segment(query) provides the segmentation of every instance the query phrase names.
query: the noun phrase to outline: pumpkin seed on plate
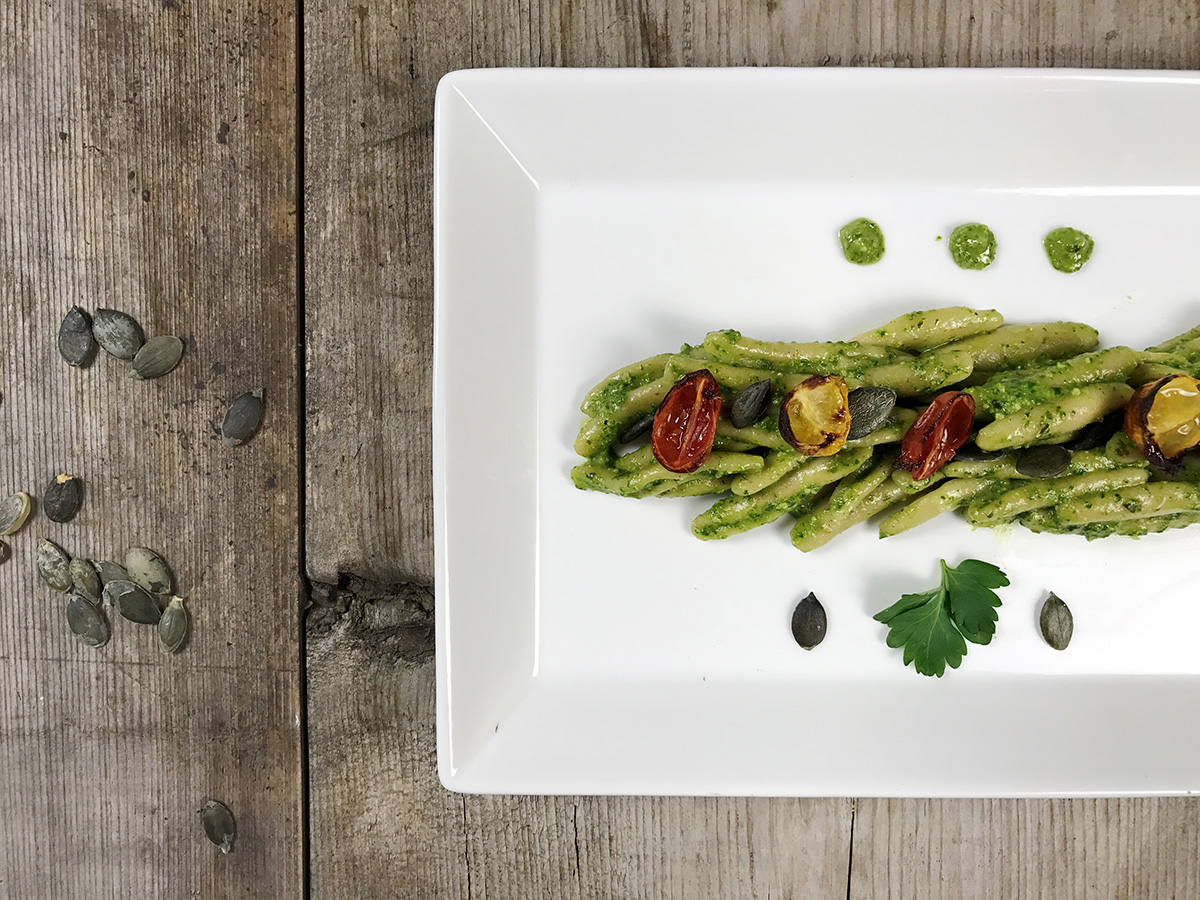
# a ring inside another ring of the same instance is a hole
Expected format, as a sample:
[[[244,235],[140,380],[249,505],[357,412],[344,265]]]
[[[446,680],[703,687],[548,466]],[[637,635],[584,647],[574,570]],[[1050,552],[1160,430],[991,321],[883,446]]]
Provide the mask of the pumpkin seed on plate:
[[[58,340],[58,347],[60,354],[67,363],[74,367],[86,366],[94,357],[97,345],[93,334],[92,323],[87,313],[78,306],[74,306],[67,313],[60,325]]]
[[[126,554],[125,561],[125,569],[128,573],[129,580],[151,593],[156,594],[169,593],[172,589],[172,577],[166,562],[154,551],[144,547],[130,547]]]
[[[981,449],[972,441],[968,441],[954,451],[952,461],[980,462],[1000,459],[1004,455],[1003,451],[985,451]]]
[[[1073,616],[1067,604],[1051,591],[1042,607],[1039,619],[1040,628],[1043,636],[1047,643],[1053,648],[1060,651],[1065,649],[1069,644],[1073,634]]]
[[[111,561],[98,561],[94,563],[99,574],[102,586],[106,586],[110,583],[116,581],[130,581],[129,574],[123,566]]]
[[[82,595],[73,593],[67,596],[66,614],[69,627],[79,641],[87,646],[96,647],[104,646],[108,642],[110,635],[109,625],[102,612],[92,602]]]
[[[37,569],[44,582],[54,590],[65,593],[71,589],[72,579],[70,572],[70,557],[59,547],[51,541],[44,539],[39,544],[36,555],[36,563]]]
[[[31,507],[31,498],[27,493],[18,492],[0,499],[0,535],[7,536],[14,534],[21,528],[29,514]]]
[[[224,853],[230,853],[235,836],[235,825],[233,817],[229,809],[223,804],[214,800],[209,800],[199,812],[207,838]]]
[[[83,558],[76,558],[71,560],[69,570],[76,594],[77,593],[95,605],[100,604],[103,587],[100,576],[91,561]]]
[[[619,433],[617,439],[617,444],[627,444],[632,443],[650,430],[653,424],[654,414],[650,414],[636,420]]]
[[[228,444],[236,446],[244,443],[252,437],[261,423],[263,412],[263,389],[257,388],[241,395],[231,405],[226,414],[222,427],[222,436]]]
[[[170,372],[181,360],[184,350],[184,343],[177,337],[170,334],[153,338],[143,345],[136,354],[132,363],[134,378],[147,380],[157,378]]]
[[[751,384],[739,393],[732,405],[730,412],[730,422],[736,428],[743,428],[751,426],[761,418],[765,411],[770,400],[772,383],[770,379],[762,379]]]
[[[819,644],[825,637],[827,626],[826,612],[814,593],[811,593],[799,602],[793,613],[791,626],[794,639],[803,649],[810,650]]]
[[[157,626],[160,643],[160,648],[164,654],[173,654],[180,648],[187,634],[189,622],[188,614],[184,606],[183,598],[174,595],[167,607],[163,612]]]
[[[130,621],[140,624],[157,625],[161,616],[161,610],[153,597],[138,585],[128,581],[113,581],[104,587],[103,595],[106,602],[115,608],[122,616]]]
[[[125,313],[109,309],[97,309],[93,318],[92,329],[95,339],[104,350],[115,357],[126,360],[132,360],[145,342],[144,332],[138,322]]]
[[[60,474],[48,485],[43,501],[43,509],[50,520],[59,523],[70,521],[79,511],[83,500],[82,481],[75,476]]]
[[[886,420],[894,408],[897,400],[897,393],[890,388],[879,386],[864,386],[850,392],[847,399],[847,406],[851,419],[850,429],[847,438],[853,440],[865,437],[879,428]]]
[[[1022,450],[1017,453],[1015,465],[1017,472],[1032,478],[1049,478],[1060,474],[1067,469],[1071,460],[1071,452],[1060,445],[1045,445]]]

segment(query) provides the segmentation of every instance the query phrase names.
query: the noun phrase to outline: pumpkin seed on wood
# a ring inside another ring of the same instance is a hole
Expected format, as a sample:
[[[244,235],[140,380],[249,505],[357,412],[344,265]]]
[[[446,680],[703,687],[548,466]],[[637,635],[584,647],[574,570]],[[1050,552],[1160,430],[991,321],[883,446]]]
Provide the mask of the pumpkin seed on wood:
[[[39,544],[36,554],[36,563],[37,569],[44,582],[54,590],[66,593],[72,586],[72,579],[70,571],[71,558],[59,547],[51,541],[44,539]]]
[[[71,560],[69,568],[75,592],[82,596],[95,605],[100,604],[103,587],[100,577],[95,567],[89,560],[82,558],[76,558]]]
[[[214,800],[209,800],[199,812],[207,838],[224,853],[230,853],[235,836],[235,824],[231,811],[223,804]]]
[[[50,520],[62,524],[73,519],[81,507],[83,496],[82,481],[75,476],[60,474],[48,485],[43,501],[43,509]]]
[[[134,378],[147,380],[157,378],[170,372],[181,360],[184,350],[184,343],[177,337],[170,334],[153,338],[143,345],[136,354],[132,363]]]
[[[1015,465],[1017,472],[1032,478],[1049,478],[1060,474],[1067,469],[1071,460],[1071,452],[1060,445],[1045,445],[1018,451]]]
[[[825,636],[827,627],[827,619],[826,612],[814,593],[810,592],[808,596],[801,600],[793,612],[791,627],[794,639],[803,649],[810,650],[822,642]]]
[[[69,627],[79,641],[87,646],[96,647],[104,646],[110,638],[110,631],[108,623],[102,612],[86,597],[74,593],[67,596],[66,614]]]
[[[11,550],[9,546],[6,542],[0,541],[0,564],[5,562],[11,557]]]
[[[0,535],[8,536],[16,533],[24,523],[31,509],[31,498],[27,493],[19,492],[0,499]]]
[[[851,420],[850,430],[846,438],[853,440],[865,437],[879,428],[886,420],[894,408],[897,400],[897,393],[890,388],[879,386],[868,386],[858,388],[850,392],[847,399],[847,405]]]
[[[244,443],[252,437],[261,423],[263,412],[263,389],[257,388],[243,394],[236,399],[227,411],[222,427],[222,436],[228,444],[236,446]]]
[[[123,566],[111,561],[97,561],[95,566],[99,574],[102,586],[106,586],[110,583],[116,581],[130,581],[129,574]]]
[[[170,570],[164,560],[154,551],[144,547],[130,547],[126,554],[125,561],[125,569],[128,573],[129,580],[153,594],[169,593],[172,589],[172,578]]]
[[[125,313],[109,309],[97,309],[93,317],[92,330],[96,341],[106,352],[120,359],[132,360],[145,342],[144,332],[138,322]]]
[[[184,606],[183,598],[174,595],[159,620],[157,627],[161,651],[166,654],[173,654],[180,648],[187,634],[189,622],[188,614]]]
[[[1048,645],[1057,650],[1064,650],[1069,644],[1073,634],[1073,616],[1067,604],[1051,591],[1042,607],[1039,619],[1041,632]]]
[[[113,581],[104,587],[103,594],[105,601],[119,612],[122,616],[130,621],[140,624],[157,625],[161,616],[161,610],[153,597],[138,585],[128,581]]]
[[[60,354],[67,363],[74,367],[86,366],[94,357],[97,346],[93,333],[91,320],[87,313],[77,305],[69,310],[59,326],[58,347]]]
[[[736,428],[743,428],[751,426],[761,418],[765,411],[770,400],[771,390],[772,385],[770,379],[763,379],[753,383],[741,391],[733,403],[730,412],[730,422]]]

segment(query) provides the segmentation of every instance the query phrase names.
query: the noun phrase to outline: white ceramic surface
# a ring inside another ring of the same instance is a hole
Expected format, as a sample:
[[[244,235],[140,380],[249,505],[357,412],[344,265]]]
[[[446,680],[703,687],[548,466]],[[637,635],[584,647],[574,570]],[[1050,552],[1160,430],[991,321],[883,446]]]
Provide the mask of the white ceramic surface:
[[[977,531],[951,516],[884,542],[866,525],[807,555],[789,546],[786,521],[717,543],[694,540],[687,524],[711,500],[630,500],[576,490],[568,479],[583,392],[611,369],[727,326],[767,340],[843,339],[908,310],[954,304],[999,308],[1011,323],[1074,318],[1098,327],[1103,345],[1146,346],[1200,322],[1200,78],[1196,74],[986,70],[770,70],[494,70],[451,73],[439,86],[436,116],[436,294],[434,431],[439,772],[446,787],[467,792],[981,796],[1181,793],[1200,790],[1200,527],[1133,541]],[[939,557],[990,559],[1010,574],[995,640],[938,680],[916,675],[870,617],[906,592],[933,586]],[[976,219],[992,226],[999,240],[998,261],[984,273],[957,269],[937,236]],[[1054,272],[1040,249],[1044,233],[1068,223],[1096,237],[1094,260],[1073,277]],[[888,254],[876,267],[853,267],[840,256],[837,227],[860,214],[882,223]],[[828,638],[812,653],[797,648],[787,627],[793,604],[813,589],[829,611]],[[1064,596],[1076,616],[1074,641],[1060,654],[1040,640],[1036,611],[1049,588]]]

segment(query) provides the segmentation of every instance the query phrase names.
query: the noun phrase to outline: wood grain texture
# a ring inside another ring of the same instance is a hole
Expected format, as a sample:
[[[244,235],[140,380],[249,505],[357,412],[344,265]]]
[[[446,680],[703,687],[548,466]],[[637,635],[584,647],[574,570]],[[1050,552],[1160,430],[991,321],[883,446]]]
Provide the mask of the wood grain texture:
[[[308,560],[310,575],[330,582],[346,571],[385,582],[432,581],[429,390],[432,319],[432,101],[438,77],[466,66],[857,65],[898,66],[1065,66],[1185,68],[1200,67],[1200,13],[1194,0],[1007,0],[963,3],[868,0],[602,0],[596,3],[523,0],[323,0],[306,4],[308,445]],[[313,896],[498,897],[846,897],[968,897],[1148,897],[1195,896],[1197,806],[1189,800],[864,802],[841,801],[460,797],[441,790],[434,769],[432,663],[416,654],[406,626],[412,599],[375,587],[370,601],[334,602],[308,631]]]
[[[16,0],[0,5],[0,318],[7,328],[0,356],[0,490],[40,493],[57,472],[75,473],[86,483],[84,507],[74,522],[56,525],[38,513],[11,539],[13,557],[0,570],[0,897],[296,897],[303,884],[299,655],[295,199],[295,17],[292,3],[188,0],[132,4],[110,0],[58,4]],[[67,630],[62,599],[38,582],[32,559],[40,534],[82,557],[113,558],[134,542],[153,546],[169,561],[193,616],[191,637],[178,656],[163,657],[153,630],[110,616],[113,640],[99,651],[81,646]],[[124,309],[154,334],[177,333],[188,347],[180,368],[156,382],[133,382],[126,365],[102,354],[87,370],[70,369],[55,347],[59,321],[73,305]],[[263,431],[245,447],[227,449],[217,433],[227,402],[255,384],[266,387],[269,408]],[[196,812],[210,796],[232,807],[239,833],[233,854],[222,856],[205,838]]]

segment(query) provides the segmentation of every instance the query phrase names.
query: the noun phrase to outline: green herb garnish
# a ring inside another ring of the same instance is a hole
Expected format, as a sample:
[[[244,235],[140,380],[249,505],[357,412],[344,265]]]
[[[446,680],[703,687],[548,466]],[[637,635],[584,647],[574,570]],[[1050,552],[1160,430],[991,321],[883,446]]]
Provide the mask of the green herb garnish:
[[[946,665],[957,669],[967,652],[965,639],[977,644],[988,644],[994,634],[1001,601],[992,589],[1010,584],[1007,577],[996,565],[968,558],[952,569],[941,559],[941,583],[938,588],[922,593],[903,595],[898,602],[875,615],[874,619],[889,626],[888,647],[904,649],[903,660],[905,665],[912,663],[917,672],[927,676],[943,676]]]

